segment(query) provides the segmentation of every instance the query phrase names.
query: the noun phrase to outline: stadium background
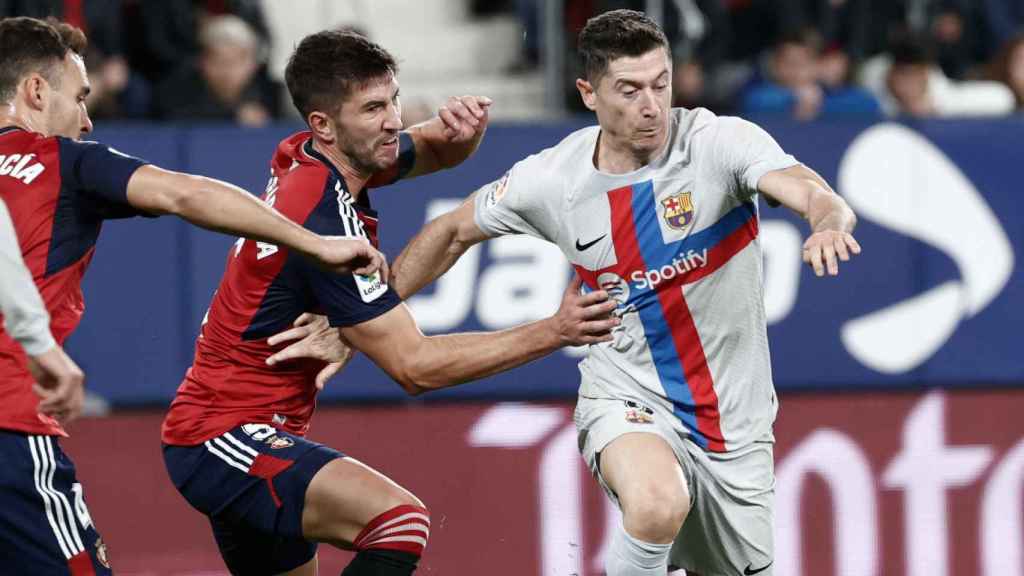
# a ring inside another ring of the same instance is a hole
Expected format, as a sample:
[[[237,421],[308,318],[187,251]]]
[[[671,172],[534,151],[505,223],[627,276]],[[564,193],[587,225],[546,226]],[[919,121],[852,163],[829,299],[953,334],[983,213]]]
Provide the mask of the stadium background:
[[[972,119],[909,115],[880,96],[874,112],[820,113],[812,120],[744,108],[739,97],[714,109],[757,119],[789,151],[824,175],[858,212],[863,253],[835,278],[819,279],[798,264],[805,226],[789,214],[762,206],[769,335],[781,406],[777,429],[776,574],[784,575],[1024,575],[1024,397],[1020,331],[1024,285],[1016,262],[1024,247],[1024,215],[1018,199],[1024,115],[966,112]],[[433,509],[434,529],[421,574],[597,575],[614,514],[578,458],[571,416],[578,352],[569,350],[482,382],[410,400],[373,365],[361,358],[327,386],[310,435],[365,461],[417,493]],[[85,285],[88,313],[67,348],[87,372],[92,416],[73,425],[65,448],[76,461],[89,505],[121,575],[224,575],[207,524],[170,487],[159,454],[159,421],[191,357],[193,340],[233,239],[203,232],[166,217],[159,220],[108,223]],[[495,97],[494,121],[478,154],[454,170],[371,193],[381,216],[382,248],[392,259],[424,221],[448,209],[475,188],[498,177],[514,162],[592,121],[565,108],[564,91],[551,67],[568,65],[548,41],[533,54],[518,44],[521,23],[509,14],[474,16],[471,10],[500,2],[311,2],[294,17],[293,28],[357,24],[401,57],[403,94],[412,109],[431,110],[448,94],[480,93]],[[502,328],[545,316],[556,308],[570,271],[559,251],[529,239],[508,237],[476,247],[438,284],[409,302],[427,332]],[[285,111],[245,128],[233,109],[222,123],[149,115],[141,119],[116,108],[100,108],[96,139],[164,166],[221,178],[259,193],[268,178],[268,160],[278,140],[301,128]],[[573,21],[602,2],[567,2],[559,23],[550,1],[536,4],[550,39],[571,37]],[[261,8],[272,31],[290,2],[177,2],[216,13],[214,5]],[[651,4],[735,9],[766,4],[779,11],[814,2],[665,2]],[[679,26],[684,39],[673,38],[678,65],[712,60]],[[337,573],[347,556],[322,547],[321,574]],[[930,6],[929,22],[940,21],[945,7],[975,3],[909,1],[897,4]],[[996,33],[965,16],[964,29],[984,38]],[[747,60],[755,82],[771,52]],[[260,57],[271,82],[280,49]],[[851,51],[852,62],[868,67],[870,55]],[[147,2],[126,2],[124,13],[148,8]],[[39,2],[58,12],[75,2]],[[774,33],[764,29],[761,50],[771,47]],[[951,78],[957,76],[947,62],[936,62]]]

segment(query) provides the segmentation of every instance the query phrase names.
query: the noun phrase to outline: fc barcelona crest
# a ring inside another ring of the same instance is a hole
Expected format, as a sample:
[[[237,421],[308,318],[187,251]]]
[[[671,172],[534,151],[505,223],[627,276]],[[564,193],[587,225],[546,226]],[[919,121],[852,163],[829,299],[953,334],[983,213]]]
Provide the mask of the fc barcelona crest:
[[[672,195],[661,201],[664,208],[664,217],[668,225],[674,229],[683,230],[689,227],[694,218],[694,209],[691,197],[691,192],[683,192],[678,194]]]

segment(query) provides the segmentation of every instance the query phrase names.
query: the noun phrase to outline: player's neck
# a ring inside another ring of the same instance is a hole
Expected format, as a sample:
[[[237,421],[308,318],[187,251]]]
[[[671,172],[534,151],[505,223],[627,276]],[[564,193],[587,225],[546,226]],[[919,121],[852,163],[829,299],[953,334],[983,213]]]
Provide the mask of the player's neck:
[[[46,123],[42,117],[36,114],[31,114],[22,109],[14,103],[4,103],[0,105],[0,127],[16,126],[25,130],[46,135],[48,135]]]
[[[332,165],[342,176],[345,180],[345,184],[348,192],[355,198],[357,198],[372,175],[371,173],[362,171],[355,167],[350,160],[333,146],[325,145],[318,140],[314,139],[313,144],[313,148],[328,160]]]
[[[608,137],[603,129],[599,133],[593,157],[594,166],[600,171],[611,174],[624,174],[638,170],[648,165],[655,159],[661,156],[668,144],[668,134],[666,133],[663,144],[653,151],[638,151],[627,144],[618,143],[612,138]]]

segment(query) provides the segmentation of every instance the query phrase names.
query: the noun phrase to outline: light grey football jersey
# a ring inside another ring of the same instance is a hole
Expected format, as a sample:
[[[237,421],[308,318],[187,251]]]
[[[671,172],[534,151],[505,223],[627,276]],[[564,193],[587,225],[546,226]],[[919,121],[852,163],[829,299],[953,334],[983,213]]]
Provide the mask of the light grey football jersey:
[[[597,170],[592,161],[600,129],[596,126],[576,131],[555,146],[516,163],[504,177],[477,192],[475,209],[476,223],[487,235],[528,234],[557,244],[590,289],[604,288],[616,299],[622,321],[610,343],[592,346],[580,366],[582,396],[652,400],[667,404],[699,446],[716,453],[739,448],[770,433],[776,410],[763,305],[762,256],[758,234],[757,183],[765,173],[797,165],[762,128],[736,117],[719,117],[704,109],[672,111],[670,142],[662,156],[634,172],[613,175]]]

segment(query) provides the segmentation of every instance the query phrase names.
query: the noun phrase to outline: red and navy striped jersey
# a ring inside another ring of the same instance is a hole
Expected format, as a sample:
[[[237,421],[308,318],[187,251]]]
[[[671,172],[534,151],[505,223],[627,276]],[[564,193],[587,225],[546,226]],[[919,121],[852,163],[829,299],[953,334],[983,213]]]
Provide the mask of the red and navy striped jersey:
[[[14,127],[0,128],[0,197],[8,206],[24,259],[51,316],[51,331],[59,344],[77,327],[84,310],[81,280],[91,259],[104,220],[141,214],[129,205],[126,197],[128,179],[145,162],[122,154],[96,142],[81,142],[59,137],[48,137]],[[37,413],[38,398],[32,390],[33,382],[23,350],[0,327],[0,428],[44,435],[67,435],[55,420]]]
[[[266,423],[299,435],[306,434],[316,401],[315,374],[325,366],[317,361],[294,361],[270,367],[264,362],[276,350],[267,344],[268,337],[288,328],[301,313],[313,311],[325,314],[333,326],[350,326],[371,320],[400,304],[397,294],[380,279],[325,272],[306,259],[281,246],[241,239],[228,253],[226,269],[198,337],[193,365],[188,371],[163,425],[162,440],[169,445],[196,445],[244,423]],[[281,141],[271,163],[272,176],[263,199],[288,218],[319,234],[335,236],[365,237],[377,246],[377,216],[370,206],[367,192],[351,194],[342,175],[313,148],[310,132],[302,132]],[[414,150],[410,137],[402,134],[398,163],[391,169],[374,177],[370,185],[383,185],[404,176],[414,163]]]

